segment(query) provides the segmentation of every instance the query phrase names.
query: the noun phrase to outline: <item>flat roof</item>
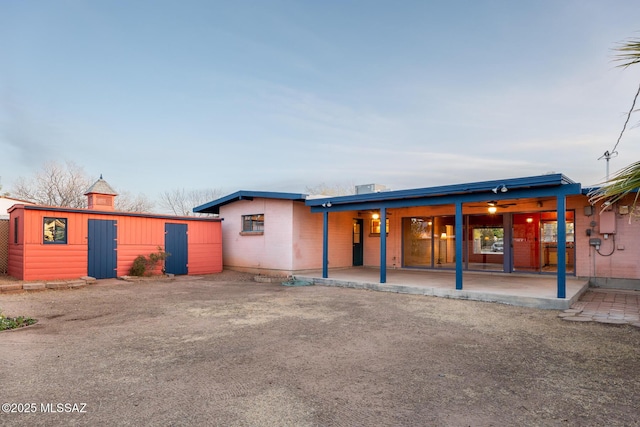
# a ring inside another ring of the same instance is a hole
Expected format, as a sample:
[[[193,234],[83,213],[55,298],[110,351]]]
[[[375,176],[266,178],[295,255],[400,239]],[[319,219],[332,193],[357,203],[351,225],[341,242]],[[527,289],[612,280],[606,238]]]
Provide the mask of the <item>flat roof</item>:
[[[298,201],[305,201],[307,197],[307,194],[296,193],[274,192],[241,190],[210,202],[193,208],[193,212],[200,213],[208,213],[219,214],[222,206],[242,200],[252,200],[255,198],[276,199]]]
[[[457,200],[466,202],[484,200],[495,200],[532,197],[554,194],[580,194],[580,185],[560,173],[526,177],[476,182],[451,185],[361,194],[345,196],[337,196],[310,199],[306,199],[306,205],[311,207],[313,212],[318,212],[326,210],[346,210],[371,207],[383,203],[389,206],[405,206],[440,203],[453,203]]]

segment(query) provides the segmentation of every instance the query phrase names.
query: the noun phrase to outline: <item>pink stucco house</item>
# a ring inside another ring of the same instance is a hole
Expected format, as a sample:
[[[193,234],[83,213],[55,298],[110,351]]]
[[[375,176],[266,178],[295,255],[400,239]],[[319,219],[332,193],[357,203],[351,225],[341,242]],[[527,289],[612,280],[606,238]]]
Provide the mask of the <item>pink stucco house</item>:
[[[327,277],[331,269],[364,266],[379,267],[381,284],[386,281],[386,269],[450,269],[456,272],[456,289],[462,289],[462,271],[551,275],[558,277],[558,298],[563,298],[566,276],[587,277],[592,285],[640,289],[640,222],[631,210],[631,199],[604,209],[589,203],[586,190],[560,173],[539,176],[393,191],[369,192],[347,196],[315,198],[303,194],[241,191],[195,208],[195,212],[219,214],[223,219],[223,261],[226,268],[265,274],[301,274],[310,270],[322,270],[323,277]]]

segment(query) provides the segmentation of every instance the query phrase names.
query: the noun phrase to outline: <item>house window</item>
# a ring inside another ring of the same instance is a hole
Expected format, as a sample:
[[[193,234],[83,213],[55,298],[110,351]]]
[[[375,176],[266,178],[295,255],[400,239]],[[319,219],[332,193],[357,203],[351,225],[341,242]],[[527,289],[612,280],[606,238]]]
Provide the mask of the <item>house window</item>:
[[[264,233],[264,214],[253,214],[251,215],[242,215],[242,233],[247,233],[251,234]]]
[[[43,222],[44,224],[43,242],[46,244],[67,244],[67,218],[57,218],[45,217]]]
[[[381,229],[381,220],[379,219],[372,219],[371,221],[371,225],[370,234],[373,235],[380,235]],[[389,232],[389,220],[387,217],[386,222],[386,234],[390,233]]]
[[[473,254],[503,254],[504,250],[504,229],[501,227],[493,227],[489,226],[487,227],[481,227],[473,228]]]

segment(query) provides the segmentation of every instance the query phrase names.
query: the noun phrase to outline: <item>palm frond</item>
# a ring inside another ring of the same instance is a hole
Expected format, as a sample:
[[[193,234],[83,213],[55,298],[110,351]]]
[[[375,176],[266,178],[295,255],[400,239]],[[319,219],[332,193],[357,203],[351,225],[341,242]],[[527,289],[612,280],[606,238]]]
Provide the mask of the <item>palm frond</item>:
[[[589,202],[593,205],[600,203],[604,203],[612,204],[621,200],[629,194],[636,193],[633,203],[634,210],[638,202],[640,185],[640,160],[625,167],[614,174],[614,176],[597,188],[588,193]]]
[[[615,61],[622,62],[617,67],[626,68],[632,65],[640,63],[640,39],[630,39],[625,42],[615,49],[618,53]]]

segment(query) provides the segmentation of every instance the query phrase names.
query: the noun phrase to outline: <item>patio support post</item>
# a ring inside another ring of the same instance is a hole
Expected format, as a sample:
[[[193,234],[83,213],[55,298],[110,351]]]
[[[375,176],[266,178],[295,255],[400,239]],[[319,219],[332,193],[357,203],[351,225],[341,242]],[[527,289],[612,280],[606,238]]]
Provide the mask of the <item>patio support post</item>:
[[[322,254],[323,258],[322,265],[322,278],[328,278],[328,215],[329,215],[328,211],[323,211],[323,249]]]
[[[558,259],[557,274],[557,298],[566,298],[566,199],[565,195],[557,195],[557,255]]]
[[[386,221],[387,213],[385,207],[380,208],[380,283],[386,283],[386,272],[387,244]]]
[[[456,290],[462,290],[463,288],[463,225],[462,202],[456,202],[455,225],[455,239],[456,273]]]

